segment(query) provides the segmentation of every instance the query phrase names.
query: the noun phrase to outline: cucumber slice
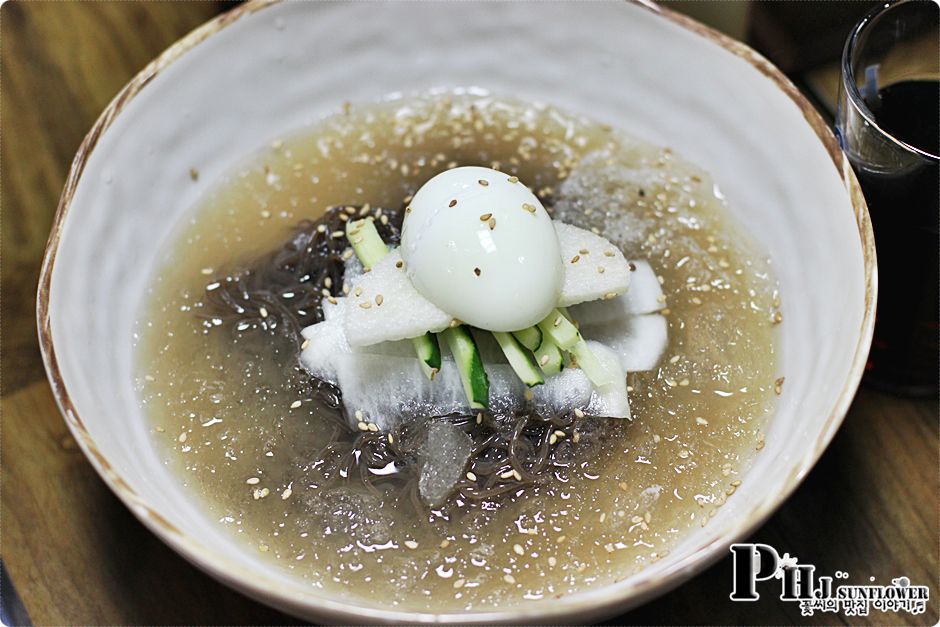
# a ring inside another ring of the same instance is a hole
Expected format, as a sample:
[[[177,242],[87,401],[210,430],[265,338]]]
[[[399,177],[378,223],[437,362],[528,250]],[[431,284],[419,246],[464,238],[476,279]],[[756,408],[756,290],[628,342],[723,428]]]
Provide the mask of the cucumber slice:
[[[533,326],[517,331],[511,333],[523,346],[531,351],[536,351],[542,343],[543,335],[538,326]]]
[[[530,387],[545,383],[537,364],[532,354],[511,333],[494,331],[492,334],[500,346],[510,365],[523,383]]]
[[[582,339],[577,329],[567,317],[557,309],[553,309],[547,317],[538,323],[539,328],[560,348],[564,350],[570,350],[576,343]]]
[[[441,334],[447,343],[449,348],[455,359],[461,378],[464,390],[471,407],[475,409],[486,408],[489,402],[489,382],[477,347],[467,328],[459,326],[444,330]]]
[[[346,235],[355,253],[363,265],[367,270],[383,259],[388,252],[388,248],[375,228],[373,217],[352,221],[346,221]]]
[[[571,347],[570,352],[576,361],[578,366],[596,387],[600,388],[613,382],[614,377],[608,368],[604,367],[584,340],[580,340]]]
[[[549,338],[545,337],[543,341],[534,354],[536,361],[543,373],[547,376],[551,376],[560,373],[563,367],[563,356],[562,352],[554,342]]]
[[[411,339],[422,370],[429,379],[433,380],[436,375],[440,370],[442,362],[439,343],[436,335],[428,331],[425,335]]]

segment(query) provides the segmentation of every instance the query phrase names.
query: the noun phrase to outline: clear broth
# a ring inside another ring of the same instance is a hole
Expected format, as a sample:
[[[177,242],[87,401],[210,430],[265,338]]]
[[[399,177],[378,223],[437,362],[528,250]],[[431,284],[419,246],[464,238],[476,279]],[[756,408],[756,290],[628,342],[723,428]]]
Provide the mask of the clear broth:
[[[360,603],[427,611],[484,610],[564,595],[627,577],[666,555],[693,528],[704,525],[735,491],[753,455],[763,446],[763,428],[781,381],[775,365],[774,337],[780,303],[769,264],[734,223],[709,176],[665,149],[624,137],[606,126],[538,104],[460,93],[429,95],[345,109],[290,138],[275,141],[212,186],[167,251],[138,324],[138,389],[166,464],[225,530],[237,535],[249,549],[315,587]],[[326,493],[304,486],[303,469],[326,427],[307,406],[291,407],[302,391],[282,373],[283,353],[246,359],[225,331],[207,328],[198,318],[206,285],[280,245],[298,221],[320,215],[330,205],[370,203],[374,207],[397,207],[426,180],[444,168],[473,164],[490,166],[512,174],[554,200],[555,216],[580,226],[593,227],[622,247],[628,258],[647,258],[660,276],[667,298],[670,344],[657,370],[628,375],[633,421],[617,423],[601,448],[564,483],[553,481],[451,524],[429,524],[410,507],[390,496],[380,503],[362,499],[354,490]]]

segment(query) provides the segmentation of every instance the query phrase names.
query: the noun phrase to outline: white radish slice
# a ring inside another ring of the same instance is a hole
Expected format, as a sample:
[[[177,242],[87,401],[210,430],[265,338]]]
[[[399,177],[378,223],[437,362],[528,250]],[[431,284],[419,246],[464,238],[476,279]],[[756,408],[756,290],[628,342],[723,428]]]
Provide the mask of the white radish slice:
[[[631,280],[629,266],[620,250],[606,239],[589,231],[558,221],[554,221],[563,260],[564,279],[558,305],[563,307],[620,294],[627,290]]]
[[[636,269],[632,271],[630,284],[626,292],[614,298],[581,303],[569,309],[571,316],[581,325],[602,324],[635,315],[654,313],[665,308],[665,297],[657,276],[648,262],[640,260],[631,262]]]
[[[432,382],[423,374],[410,342],[390,342],[354,349],[347,344],[340,321],[335,318],[306,328],[302,333],[309,342],[301,354],[301,362],[310,373],[336,385],[341,389],[351,421],[359,410],[367,422],[373,422],[382,429],[388,429],[401,420],[423,420],[430,416],[469,411],[459,372],[451,356],[444,355],[441,370]],[[580,369],[568,368],[532,389],[531,405],[542,414],[571,412],[580,409],[592,415],[620,418],[630,418],[623,373],[615,356],[612,366],[608,355],[615,354],[608,348],[589,342],[598,359],[608,359],[604,364],[616,369],[615,383],[597,391]],[[497,412],[508,412],[524,408],[526,387],[508,364],[485,363],[490,383],[490,409]]]
[[[646,314],[648,315],[629,316],[598,324],[581,324],[580,330],[583,336],[600,342],[610,348],[618,355],[622,368],[627,372],[650,370],[656,367],[668,344],[667,320],[664,316],[657,314]]]
[[[344,315],[344,321],[346,337],[351,346],[366,346],[381,342],[418,337],[429,331],[438,332],[447,327],[453,318],[419,294],[406,275],[399,251],[395,248],[368,272],[364,273],[351,282]]]
[[[588,415],[632,419],[626,387],[625,371],[616,352],[609,347],[597,341],[588,340],[587,344],[603,368],[615,373],[610,383],[594,389],[590,403],[585,411]]]
[[[324,299],[321,301],[321,305],[325,322],[338,318],[341,322],[346,299],[343,297],[335,297],[332,302],[328,299]]]

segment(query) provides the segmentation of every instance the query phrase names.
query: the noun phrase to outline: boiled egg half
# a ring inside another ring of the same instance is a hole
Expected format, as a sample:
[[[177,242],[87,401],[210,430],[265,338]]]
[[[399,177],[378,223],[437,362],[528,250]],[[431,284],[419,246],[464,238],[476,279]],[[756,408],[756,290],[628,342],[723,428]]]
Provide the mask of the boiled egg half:
[[[488,331],[515,331],[534,325],[546,317],[557,304],[564,276],[559,243],[551,218],[537,197],[516,177],[489,168],[470,166],[454,168],[436,175],[421,187],[406,209],[402,232],[401,251],[408,275],[416,289],[427,299],[462,322]]]

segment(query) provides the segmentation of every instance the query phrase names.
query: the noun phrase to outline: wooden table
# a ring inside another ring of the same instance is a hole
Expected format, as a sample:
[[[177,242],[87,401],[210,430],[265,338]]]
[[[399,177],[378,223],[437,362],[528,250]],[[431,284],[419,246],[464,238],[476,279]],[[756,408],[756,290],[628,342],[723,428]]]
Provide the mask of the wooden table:
[[[2,49],[2,253],[2,557],[33,621],[39,624],[269,624],[296,622],[225,588],[187,564],[140,525],[102,483],[76,447],[54,403],[41,365],[34,322],[34,295],[42,250],[68,167],[82,137],[107,102],[131,76],[170,43],[227,6],[216,2],[154,2],[5,3],[0,10],[0,45]],[[928,614],[918,616],[873,614],[854,623],[935,624],[938,618],[938,495],[940,491],[937,401],[910,401],[862,390],[836,439],[803,486],[753,538],[817,565],[822,572],[848,571],[856,582],[874,574],[881,584],[902,574],[931,587]],[[614,621],[663,624],[726,624],[841,623],[846,619],[829,613],[803,619],[796,604],[780,602],[767,593],[754,604],[730,603],[731,567],[728,559],[662,598]]]

